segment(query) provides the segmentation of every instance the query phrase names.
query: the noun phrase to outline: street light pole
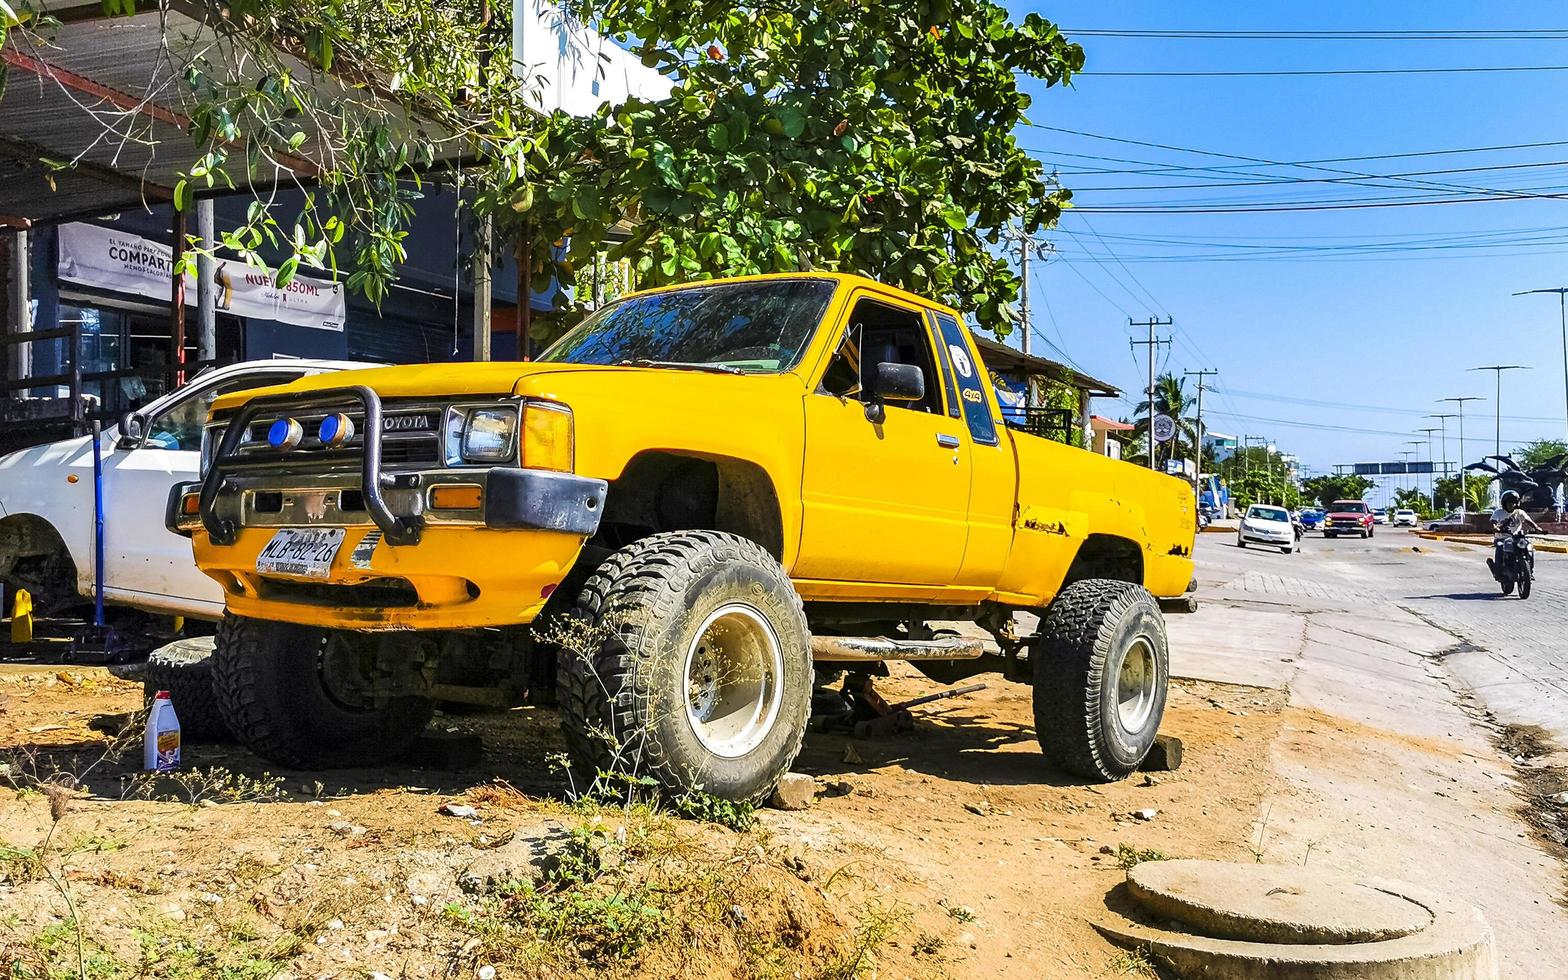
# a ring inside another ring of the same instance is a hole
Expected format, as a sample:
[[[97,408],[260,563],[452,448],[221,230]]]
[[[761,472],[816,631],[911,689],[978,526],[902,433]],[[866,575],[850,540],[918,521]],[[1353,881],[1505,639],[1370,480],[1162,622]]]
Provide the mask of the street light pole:
[[[1469,369],[1476,371],[1489,370],[1493,371],[1496,379],[1495,422],[1494,455],[1501,455],[1500,428],[1501,375],[1505,370],[1528,369],[1525,365],[1492,365],[1490,366],[1482,366]]]
[[[1462,527],[1466,511],[1466,490],[1465,465],[1463,461],[1465,455],[1464,420],[1464,404],[1469,401],[1484,400],[1481,396],[1459,396],[1440,399],[1438,401],[1447,401],[1456,403],[1459,428],[1459,450],[1460,460],[1458,470],[1458,484],[1461,521]]]
[[[1554,293],[1558,295],[1560,307],[1560,317],[1563,351],[1565,408],[1565,425],[1568,425],[1568,287],[1559,287],[1524,291],[1514,294],[1515,296],[1531,294]]]
[[[1442,431],[1437,427],[1425,427],[1414,430],[1425,434],[1428,452],[1429,476],[1429,496],[1433,509],[1436,510],[1435,497],[1436,468],[1433,460],[1433,442],[1431,438],[1431,433]]]

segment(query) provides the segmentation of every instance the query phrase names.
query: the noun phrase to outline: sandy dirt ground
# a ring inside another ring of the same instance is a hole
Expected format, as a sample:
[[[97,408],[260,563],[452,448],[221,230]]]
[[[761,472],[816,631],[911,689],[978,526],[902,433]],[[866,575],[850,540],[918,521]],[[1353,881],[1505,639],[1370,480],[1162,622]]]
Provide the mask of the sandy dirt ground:
[[[734,977],[1153,977],[1148,965],[1106,944],[1089,925],[1131,860],[1161,856],[1260,859],[1260,803],[1287,790],[1270,765],[1269,746],[1282,735],[1332,729],[1320,750],[1347,768],[1384,734],[1288,706],[1278,691],[1195,682],[1175,684],[1162,731],[1185,741],[1183,768],[1098,787],[1071,782],[1045,765],[1034,741],[1028,688],[988,675],[986,691],[922,708],[915,731],[876,739],[812,733],[796,769],[818,777],[824,793],[809,811],[760,810],[756,827],[744,832],[634,809],[569,806],[549,760],[562,749],[553,712],[539,709],[439,717],[437,728],[482,733],[486,756],[471,769],[265,774],[268,767],[232,743],[187,745],[186,769],[220,770],[217,779],[151,784],[136,778],[139,744],[122,758],[103,758],[109,734],[142,704],[140,687],[91,668],[0,667],[0,751],[21,786],[57,766],[82,783],[62,804],[39,792],[10,790],[0,797],[0,957],[16,976],[77,975],[77,940],[99,976],[478,976],[489,965],[501,976],[562,975]],[[595,884],[639,899],[632,913],[652,915],[652,929],[625,926],[626,909],[593,907],[563,927],[462,892],[456,882],[466,865],[513,833],[539,835],[553,826],[632,836],[626,859]],[[878,687],[892,701],[929,692],[934,686],[905,667]],[[469,820],[438,813],[448,801],[476,807]]]

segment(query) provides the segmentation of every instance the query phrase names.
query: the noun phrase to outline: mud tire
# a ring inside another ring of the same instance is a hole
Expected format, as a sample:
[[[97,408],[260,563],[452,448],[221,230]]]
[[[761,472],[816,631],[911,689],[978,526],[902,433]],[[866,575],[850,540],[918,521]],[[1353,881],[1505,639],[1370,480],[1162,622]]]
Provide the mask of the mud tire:
[[[780,564],[755,542],[730,534],[704,530],[654,534],[616,552],[593,574],[582,591],[576,611],[592,641],[588,649],[561,650],[558,669],[561,721],[576,773],[612,772],[653,779],[664,793],[674,796],[698,788],[726,800],[755,803],[770,793],[798,755],[805,731],[813,679],[809,632],[800,598]],[[767,621],[777,639],[782,668],[776,683],[777,712],[753,749],[734,757],[720,756],[704,745],[688,716],[684,701],[687,659],[701,625],[713,613],[736,602],[746,604]]]
[[[1136,770],[1153,744],[1166,702],[1169,677],[1168,646],[1164,622],[1156,599],[1142,586],[1120,581],[1091,579],[1072,583],[1058,595],[1041,620],[1039,638],[1029,647],[1033,671],[1033,704],[1037,737],[1048,762],[1064,771],[1099,783],[1120,779]],[[1118,704],[1118,682],[1124,660],[1142,639],[1152,663],[1152,702],[1134,731],[1124,726]]]
[[[223,718],[237,739],[256,754],[287,767],[303,769],[328,769],[379,765],[394,760],[409,749],[428,723],[434,706],[429,698],[402,695],[377,708],[357,709],[342,706],[329,695],[318,668],[327,630],[227,615],[218,627],[212,659],[212,683]]]
[[[195,637],[175,641],[151,651],[141,672],[145,699],[149,706],[159,691],[169,691],[183,737],[195,741],[226,741],[232,738],[213,689],[211,660],[214,644],[213,637]]]

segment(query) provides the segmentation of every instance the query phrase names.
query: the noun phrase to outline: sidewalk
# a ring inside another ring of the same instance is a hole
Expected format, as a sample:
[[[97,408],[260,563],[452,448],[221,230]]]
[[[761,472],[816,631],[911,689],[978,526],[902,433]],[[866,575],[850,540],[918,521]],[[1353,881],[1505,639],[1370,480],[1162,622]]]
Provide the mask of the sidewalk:
[[[1170,618],[1173,676],[1274,688],[1285,693],[1287,717],[1266,756],[1286,787],[1262,804],[1255,820],[1254,854],[1259,861],[1321,867],[1407,880],[1483,908],[1494,930],[1502,977],[1561,977],[1562,950],[1568,943],[1568,918],[1557,904],[1563,890],[1562,864],[1531,837],[1531,828],[1521,817],[1515,769],[1441,665],[1456,640],[1377,596],[1373,568],[1337,561],[1331,571],[1316,563],[1282,564],[1277,574],[1215,565],[1230,558],[1212,544],[1200,549],[1200,611]]]

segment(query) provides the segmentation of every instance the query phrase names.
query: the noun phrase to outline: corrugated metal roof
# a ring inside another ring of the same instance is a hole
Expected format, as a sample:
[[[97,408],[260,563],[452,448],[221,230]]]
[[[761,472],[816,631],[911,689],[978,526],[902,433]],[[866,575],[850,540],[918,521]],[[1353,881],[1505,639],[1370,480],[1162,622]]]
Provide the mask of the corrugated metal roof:
[[[8,83],[0,100],[0,172],[11,178],[0,182],[0,224],[43,223],[126,210],[169,199],[181,173],[189,169],[201,152],[188,134],[192,101],[181,68],[211,50],[214,61],[226,61],[219,51],[226,43],[202,18],[201,9],[175,1],[167,8],[129,16],[104,17],[99,2],[67,3],[50,9],[64,24],[46,43],[15,32],[0,54],[8,67]],[[312,136],[295,155],[282,157],[282,168],[247,179],[244,145],[230,146],[228,173],[237,186],[309,179],[316,172],[309,162],[318,143]],[[349,91],[342,82],[281,54],[294,75],[330,95]],[[391,103],[382,103],[398,126],[408,119]]]

